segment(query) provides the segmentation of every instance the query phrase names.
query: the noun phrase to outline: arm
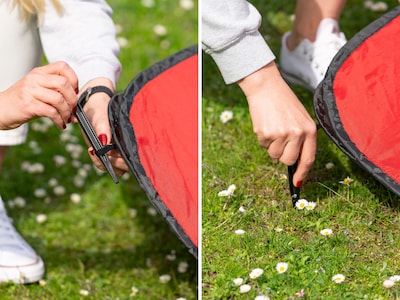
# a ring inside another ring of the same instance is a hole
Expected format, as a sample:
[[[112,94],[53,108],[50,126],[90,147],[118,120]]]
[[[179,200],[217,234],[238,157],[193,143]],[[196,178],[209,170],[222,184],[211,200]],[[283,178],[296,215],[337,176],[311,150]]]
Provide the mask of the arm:
[[[80,91],[79,95],[91,86],[103,85],[109,87],[113,92],[120,74],[121,65],[118,59],[119,47],[116,38],[115,26],[112,19],[112,11],[108,4],[102,0],[83,1],[79,0],[68,0],[60,1],[63,9],[61,17],[56,11],[51,2],[46,0],[46,12],[40,28],[40,33],[45,54],[49,61],[55,61],[62,60],[68,62],[78,75]],[[97,93],[91,96],[84,109],[95,130],[101,141],[106,144],[111,142],[111,133],[108,116],[108,109],[109,97],[103,93]],[[117,157],[110,158],[116,168],[126,165],[115,150],[110,154]],[[90,155],[96,166],[103,168],[96,156]]]
[[[209,0],[204,0],[202,13],[203,31],[203,48],[205,52],[210,54],[217,64],[227,84],[237,82],[247,98],[254,131],[261,146],[265,147],[273,161],[280,161],[288,165],[292,165],[299,159],[297,170],[293,177],[293,182],[295,186],[299,187],[311,168],[314,160],[316,149],[316,128],[315,124],[301,103],[287,85],[281,76],[274,62],[275,57],[258,31],[261,21],[261,17],[254,7],[245,0],[229,0],[225,1]]]
[[[234,83],[264,66],[276,58],[259,32],[258,29],[261,23],[261,17],[258,11],[250,4],[246,1],[242,0],[204,0],[202,3],[202,47],[205,52],[211,55],[221,72],[224,79],[227,84]]]

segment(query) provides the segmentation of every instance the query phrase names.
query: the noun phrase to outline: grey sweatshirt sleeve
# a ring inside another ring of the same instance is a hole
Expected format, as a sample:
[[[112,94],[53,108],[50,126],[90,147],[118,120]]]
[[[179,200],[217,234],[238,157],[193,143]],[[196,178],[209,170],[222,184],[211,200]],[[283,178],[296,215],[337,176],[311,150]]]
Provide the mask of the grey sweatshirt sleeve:
[[[46,9],[42,23],[40,25],[39,30],[44,52],[49,62],[61,60],[65,61],[70,64],[77,74],[80,87],[92,79],[98,77],[104,77],[109,79],[113,82],[114,86],[119,78],[121,69],[121,65],[118,59],[119,47],[116,38],[115,26],[112,19],[112,10],[106,2],[102,0],[93,0],[89,1],[77,0],[60,0],[63,10],[61,17],[56,11],[50,0],[46,0]]]
[[[237,81],[249,75],[274,60],[276,58],[258,30],[261,23],[261,16],[254,6],[244,0],[202,0],[202,47],[205,52],[211,55],[218,67],[226,83],[229,84]]]

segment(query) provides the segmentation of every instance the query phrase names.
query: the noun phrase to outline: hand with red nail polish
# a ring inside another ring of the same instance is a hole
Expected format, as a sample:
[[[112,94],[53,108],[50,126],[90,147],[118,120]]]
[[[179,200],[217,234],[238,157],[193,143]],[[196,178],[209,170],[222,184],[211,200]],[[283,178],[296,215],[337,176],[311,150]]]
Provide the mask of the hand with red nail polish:
[[[112,136],[108,116],[108,105],[111,98],[105,93],[94,93],[89,99],[83,108],[97,135],[99,140],[102,145],[112,144],[113,142],[111,139]],[[127,171],[129,171],[129,169],[121,155],[117,150],[112,150],[107,153],[117,175],[122,174]],[[103,78],[99,78],[89,82],[82,87],[80,91],[84,91],[88,88],[86,87],[103,85],[109,87],[112,91],[114,88],[110,81]],[[96,155],[89,155],[94,164],[97,168],[104,171],[104,167]],[[87,142],[89,154],[91,149],[90,143]]]

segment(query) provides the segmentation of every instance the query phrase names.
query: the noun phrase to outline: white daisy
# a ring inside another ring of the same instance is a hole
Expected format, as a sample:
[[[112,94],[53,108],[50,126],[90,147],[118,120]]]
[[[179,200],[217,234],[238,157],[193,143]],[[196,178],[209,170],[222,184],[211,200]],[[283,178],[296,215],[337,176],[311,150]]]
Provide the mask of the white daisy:
[[[167,283],[171,280],[171,276],[168,274],[163,274],[165,275],[161,275],[159,278],[160,283],[164,283],[163,284]]]
[[[276,265],[276,269],[279,274],[285,273],[286,272],[288,268],[288,264],[284,262],[280,262]]]
[[[233,278],[233,282],[235,286],[241,286],[244,280],[241,278],[235,278],[234,280]]]
[[[327,236],[334,234],[333,233],[332,229],[327,228],[320,231],[321,236],[322,235]]]
[[[180,262],[177,269],[179,273],[186,273],[188,269],[189,265],[187,262]]]
[[[334,163],[330,162],[329,162],[325,164],[325,168],[329,170],[330,169],[331,169],[335,166]]]
[[[235,234],[238,235],[242,235],[246,232],[244,230],[240,229],[236,230],[235,229]]]
[[[342,274],[337,274],[332,277],[332,281],[334,281],[336,283],[340,283],[344,282],[345,278],[346,277]]]
[[[89,295],[89,291],[84,289],[81,289],[79,292],[80,295],[83,296],[88,296]]]
[[[166,27],[165,26],[160,24],[156,24],[153,28],[154,33],[158,36],[165,36],[167,33],[168,32]]]
[[[339,181],[340,184],[341,182],[341,184],[349,186],[352,181],[353,183],[353,179],[351,179],[348,175],[343,181]]]
[[[255,268],[257,269],[252,270],[249,276],[251,279],[255,279],[261,276],[263,273],[264,272],[263,269],[259,268]]]
[[[241,285],[240,288],[240,293],[246,293],[250,291],[251,290],[251,286],[247,284],[243,284],[245,285]]]
[[[308,206],[308,201],[305,199],[301,199],[297,200],[297,201],[295,205],[297,209],[302,210]]]
[[[47,221],[47,216],[44,214],[40,214],[36,216],[36,222],[40,224],[41,224]]]
[[[268,296],[264,295],[259,295],[255,297],[254,300],[270,300],[270,298]]]
[[[233,112],[228,110],[226,110],[221,113],[220,118],[221,122],[225,124],[226,123],[232,119],[233,117]]]
[[[394,286],[395,284],[395,282],[389,279],[385,280],[384,279],[383,283],[382,283],[385,288],[390,288]]]
[[[316,206],[316,203],[314,202],[308,202],[307,206],[305,207],[307,211],[308,210],[314,210]]]
[[[181,8],[183,8],[185,10],[189,10],[193,9],[194,5],[194,4],[193,0],[180,0],[180,4]]]
[[[132,296],[136,296],[139,291],[139,289],[137,287],[133,286],[131,288],[131,294],[130,295]]]

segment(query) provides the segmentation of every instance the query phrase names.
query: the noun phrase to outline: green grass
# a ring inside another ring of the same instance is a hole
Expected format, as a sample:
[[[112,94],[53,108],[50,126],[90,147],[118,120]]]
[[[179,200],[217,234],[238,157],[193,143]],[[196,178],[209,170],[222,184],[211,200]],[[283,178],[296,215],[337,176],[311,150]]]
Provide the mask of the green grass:
[[[15,285],[4,283],[0,286],[0,299],[176,299],[180,297],[187,299],[195,299],[197,294],[197,262],[172,232],[166,222],[158,215],[151,215],[152,206],[132,175],[115,185],[107,174],[99,174],[94,170],[88,157],[79,127],[75,124],[68,129],[68,140],[61,139],[61,132],[53,126],[45,126],[45,133],[34,129],[48,123],[42,120],[32,122],[27,144],[10,148],[0,175],[0,190],[9,214],[13,218],[15,227],[44,260],[46,267],[45,284]],[[154,0],[154,7],[148,8],[141,5],[141,1],[111,0],[110,4],[114,10],[114,21],[123,28],[118,35],[128,40],[128,45],[120,50],[123,69],[117,90],[122,91],[133,77],[152,64],[181,49],[197,43],[197,2],[192,10],[181,9],[178,1],[166,0]],[[42,173],[32,173],[22,170],[23,162],[39,163],[45,167]],[[56,179],[57,184],[65,188],[65,194],[56,196],[49,180]],[[161,37],[154,34],[153,27],[157,24],[163,24],[168,30],[166,35]],[[23,197],[27,204],[23,207],[11,207],[7,204],[17,197]],[[57,155],[63,156],[67,162],[58,168],[52,159]],[[46,190],[47,196],[39,199],[33,193],[40,188]],[[78,193],[81,197],[80,203],[73,203],[70,199],[71,193]],[[160,283],[159,276],[169,274],[172,278],[167,284]],[[73,154],[66,149],[72,148],[81,146],[82,154]],[[179,263],[188,263],[188,271],[178,272]],[[36,217],[44,213],[48,219],[43,223],[38,223]],[[83,186],[76,186],[77,173],[83,178]],[[140,290],[135,297],[130,296],[133,285]],[[88,297],[80,295],[81,289],[89,291]]]
[[[287,168],[281,164],[272,164],[266,151],[260,147],[253,132],[245,98],[237,86],[224,84],[218,70],[209,56],[203,56],[202,142],[202,295],[202,299],[253,299],[260,294],[266,295],[273,299],[295,299],[297,294],[304,288],[304,299],[395,299],[398,285],[388,290],[381,283],[390,276],[400,273],[399,252],[400,243],[399,212],[397,198],[349,160],[329,139],[322,130],[318,134],[318,150],[315,164],[302,189],[302,198],[317,202],[317,207],[313,211],[294,210],[291,204],[287,180],[281,177],[287,174]],[[295,1],[268,1],[254,0],[254,4],[264,15],[261,30],[275,53],[279,54],[281,34],[291,27],[290,17],[294,10]],[[366,11],[362,1],[349,0],[341,19],[341,29],[350,37],[383,13]],[[312,115],[312,94],[301,88],[293,89]],[[253,289],[242,295],[232,281],[236,278],[243,278]],[[224,125],[219,119],[220,113],[226,110],[233,110],[233,119]],[[236,184],[236,190],[230,198],[217,196],[219,192],[228,188],[232,184]],[[278,274],[275,268],[278,262],[287,262],[290,268],[283,274]],[[256,279],[249,279],[249,273],[256,268],[262,268],[265,272]],[[331,278],[336,274],[343,274],[346,280],[340,284],[334,283]],[[325,228],[333,229],[333,236],[322,236],[319,232]],[[348,186],[338,183],[348,176],[355,181]],[[324,166],[329,162],[334,162],[334,167],[330,170]],[[245,230],[244,235],[235,235],[237,229]],[[390,1],[389,6],[394,7],[398,2]],[[238,211],[242,205],[246,209],[245,213]]]

